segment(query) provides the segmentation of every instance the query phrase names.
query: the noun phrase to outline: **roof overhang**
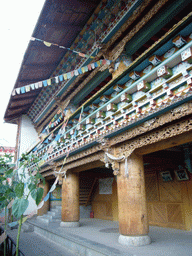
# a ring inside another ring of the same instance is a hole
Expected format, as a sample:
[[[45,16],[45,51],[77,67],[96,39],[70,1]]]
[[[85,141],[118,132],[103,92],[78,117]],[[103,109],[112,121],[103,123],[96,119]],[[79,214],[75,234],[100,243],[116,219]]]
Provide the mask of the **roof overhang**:
[[[34,30],[32,36],[33,37],[48,42],[69,48],[83,28],[97,7],[101,0],[88,0],[90,1],[82,0],[54,0],[56,1],[47,0],[44,5]],[[18,76],[15,84],[14,89],[47,79],[51,76],[66,53],[66,49],[62,49],[58,47],[47,47],[40,41],[35,40],[30,42],[24,55]],[[5,122],[16,123],[18,118],[23,114],[26,114],[41,91],[43,89],[41,88],[23,94],[21,93],[10,97],[4,117]]]

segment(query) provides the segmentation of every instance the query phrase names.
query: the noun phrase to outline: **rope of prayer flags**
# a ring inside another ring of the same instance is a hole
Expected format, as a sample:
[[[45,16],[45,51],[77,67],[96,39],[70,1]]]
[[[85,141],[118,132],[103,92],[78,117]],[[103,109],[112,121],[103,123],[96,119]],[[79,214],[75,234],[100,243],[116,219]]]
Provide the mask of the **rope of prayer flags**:
[[[39,39],[40,38],[31,37],[31,41],[39,41],[43,43],[44,43],[45,46],[50,47],[53,45],[59,47],[59,48],[68,50],[73,52],[77,54],[81,57],[86,58],[95,58],[92,56],[90,56],[86,54],[79,52],[63,46],[57,45],[59,44],[52,43]]]
[[[32,90],[38,89],[42,87],[46,87],[52,85],[54,82],[58,84],[60,82],[65,81],[63,80],[68,80],[74,76],[77,76],[84,73],[96,68],[97,67],[101,67],[99,66],[107,64],[110,65],[112,61],[108,60],[99,60],[99,61],[89,64],[88,65],[77,69],[70,72],[59,75],[55,77],[54,77],[41,81],[31,84],[13,89],[12,94],[12,96],[15,96],[17,94],[23,94],[28,92]]]

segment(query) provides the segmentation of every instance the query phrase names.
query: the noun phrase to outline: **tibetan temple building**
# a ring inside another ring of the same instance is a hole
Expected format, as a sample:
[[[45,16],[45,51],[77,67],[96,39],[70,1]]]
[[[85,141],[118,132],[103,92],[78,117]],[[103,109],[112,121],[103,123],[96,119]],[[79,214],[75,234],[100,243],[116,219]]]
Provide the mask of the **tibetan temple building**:
[[[119,221],[119,242],[123,244],[132,244],[132,242],[142,245],[150,243],[148,231],[150,225],[188,230],[192,229],[192,54],[192,23],[191,0],[95,0],[83,1],[77,0],[46,0],[27,49],[3,119],[9,123],[18,124],[16,155],[18,160],[22,153],[34,154],[38,156],[41,173],[46,179],[45,194],[58,177],[58,184],[49,199],[39,211],[40,216],[49,209],[61,204],[61,227],[78,226],[80,218],[86,214],[94,214],[94,218],[115,221]]]

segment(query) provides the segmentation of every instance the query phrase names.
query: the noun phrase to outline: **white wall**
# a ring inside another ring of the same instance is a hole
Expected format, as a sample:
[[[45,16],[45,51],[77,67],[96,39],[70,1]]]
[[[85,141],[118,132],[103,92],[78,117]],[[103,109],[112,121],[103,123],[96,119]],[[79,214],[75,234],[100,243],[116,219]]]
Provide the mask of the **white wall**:
[[[18,160],[21,156],[23,152],[24,153],[27,151],[34,145],[39,141],[38,135],[31,121],[28,117],[27,115],[23,115],[21,121],[20,130],[19,135],[20,133],[19,139],[18,158]],[[29,198],[29,205],[25,213],[26,214],[28,214],[37,209],[37,207],[34,200],[30,197]],[[20,169],[19,168],[18,173],[20,173],[23,171]],[[25,189],[26,194],[27,193],[27,189]]]
[[[18,157],[20,158],[22,153],[24,153],[28,150],[39,141],[38,135],[31,121],[28,117],[27,115],[23,115],[22,117],[20,129],[19,147],[19,153]]]

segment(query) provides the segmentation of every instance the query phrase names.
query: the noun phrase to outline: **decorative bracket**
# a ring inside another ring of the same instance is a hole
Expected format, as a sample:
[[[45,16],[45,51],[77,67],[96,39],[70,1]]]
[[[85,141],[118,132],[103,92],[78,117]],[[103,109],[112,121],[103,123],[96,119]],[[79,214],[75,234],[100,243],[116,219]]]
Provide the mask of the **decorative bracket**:
[[[107,152],[105,152],[104,160],[105,164],[105,167],[108,168],[109,168],[109,164],[111,164],[113,170],[113,174],[116,175],[120,174],[119,173],[119,167],[120,169],[119,163],[125,160],[125,156],[120,157],[116,157],[111,154],[110,154]]]
[[[57,178],[58,176],[59,182],[59,183],[61,186],[63,177],[66,179],[67,170],[66,167],[60,167],[58,172],[55,168],[54,173],[54,174]]]
[[[108,138],[103,137],[99,137],[97,140],[98,143],[101,144],[102,148],[102,150],[107,151],[108,151],[110,146],[110,142]]]

